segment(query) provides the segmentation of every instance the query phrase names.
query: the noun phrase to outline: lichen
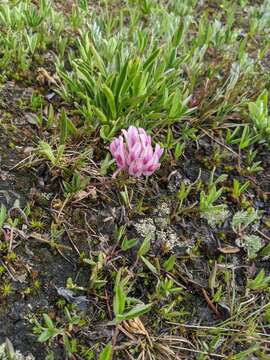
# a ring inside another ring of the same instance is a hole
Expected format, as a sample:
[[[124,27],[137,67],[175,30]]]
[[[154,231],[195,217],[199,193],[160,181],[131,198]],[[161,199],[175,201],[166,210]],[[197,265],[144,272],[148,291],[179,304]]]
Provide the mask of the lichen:
[[[22,355],[20,351],[14,351],[13,348],[10,352],[10,355],[8,355],[7,348],[7,343],[2,343],[0,346],[0,360],[10,360],[12,357],[12,360],[35,360],[34,356],[31,354],[25,355],[27,356]]]

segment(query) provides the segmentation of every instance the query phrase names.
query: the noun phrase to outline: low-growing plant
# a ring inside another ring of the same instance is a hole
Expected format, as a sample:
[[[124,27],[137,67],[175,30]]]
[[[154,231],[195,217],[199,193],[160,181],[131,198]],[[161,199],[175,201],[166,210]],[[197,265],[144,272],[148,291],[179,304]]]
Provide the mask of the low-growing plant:
[[[250,184],[249,180],[242,185],[240,183],[236,178],[235,180],[234,178],[233,183],[232,195],[234,199],[239,200],[241,196],[248,188]]]
[[[269,145],[270,141],[270,119],[268,115],[268,91],[265,89],[259,96],[255,102],[249,102],[249,114],[252,121],[255,129],[261,140],[265,142]]]
[[[210,189],[208,193],[205,193],[203,190],[200,194],[200,208],[201,216],[207,220],[209,224],[215,225],[214,224],[222,222],[228,217],[229,213],[226,204],[215,204],[215,202],[219,199],[222,194],[223,190],[223,188],[221,188],[217,190],[216,185],[213,185]]]
[[[119,270],[116,277],[114,289],[113,309],[115,316],[115,322],[117,323],[126,320],[134,319],[150,311],[153,304],[145,304],[138,300],[134,298],[129,298],[126,293],[125,286],[125,281],[121,278],[122,274],[122,270]]]

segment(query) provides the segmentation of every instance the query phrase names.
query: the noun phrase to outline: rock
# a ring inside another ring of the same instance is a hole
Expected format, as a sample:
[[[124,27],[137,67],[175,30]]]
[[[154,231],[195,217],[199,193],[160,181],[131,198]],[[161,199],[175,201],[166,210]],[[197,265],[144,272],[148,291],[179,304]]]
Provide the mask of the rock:
[[[182,180],[183,182],[183,177],[181,173],[179,171],[175,171],[169,175],[168,180],[168,184],[167,186],[170,193],[175,193],[179,190]]]

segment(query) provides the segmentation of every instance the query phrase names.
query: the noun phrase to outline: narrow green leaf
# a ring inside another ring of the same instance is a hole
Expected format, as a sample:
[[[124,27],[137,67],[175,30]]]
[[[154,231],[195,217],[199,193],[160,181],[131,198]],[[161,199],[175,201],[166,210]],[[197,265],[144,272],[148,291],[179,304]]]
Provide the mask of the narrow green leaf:
[[[68,134],[72,135],[76,135],[77,133],[77,129],[72,121],[68,118],[67,119],[67,128]]]
[[[152,304],[146,304],[148,305],[143,304],[139,304],[129,311],[129,312],[119,315],[116,316],[116,321],[120,321],[133,319],[142,315],[149,311],[150,311]]]
[[[154,265],[147,259],[145,257],[141,256],[140,258],[152,273],[157,274],[158,272]]]
[[[125,239],[124,239],[121,245],[122,249],[122,250],[126,251],[132,248],[137,245],[138,240],[134,238],[135,239],[129,239],[131,240]]]
[[[52,321],[49,316],[45,313],[44,312],[43,317],[45,322],[49,329],[50,328],[54,328],[54,325]]]
[[[158,48],[154,50],[148,58],[143,65],[143,70],[146,70],[144,71],[150,70],[151,65],[153,64],[155,60],[158,56],[160,53],[160,48]]]
[[[174,254],[175,255],[171,255],[164,263],[164,267],[167,272],[171,271],[173,268],[175,264],[176,259],[176,255]]]
[[[123,288],[121,283],[119,283],[116,288],[115,291],[114,299],[113,304],[114,312],[117,317],[118,314],[122,314],[125,308],[125,297]]]
[[[96,63],[96,65],[104,77],[105,75],[106,77],[106,69],[103,61],[101,57],[92,43],[90,43],[89,46]]]
[[[125,81],[127,74],[127,70],[129,62],[129,59],[127,59],[123,67],[122,68],[121,72],[116,83],[115,92],[114,90],[115,96],[115,97],[117,103],[119,97],[121,93],[121,90]]]
[[[7,210],[5,206],[3,205],[5,204],[1,204],[0,217],[0,229],[2,229],[4,223],[7,217]]]
[[[15,360],[17,356],[15,353],[15,351],[13,345],[9,339],[7,338],[6,337],[5,343],[5,347],[6,355],[8,360]]]
[[[54,333],[48,329],[44,331],[39,335],[38,340],[40,342],[44,342],[48,340],[52,337],[53,337]]]
[[[175,47],[176,48],[180,43],[183,36],[184,28],[184,22],[181,20],[180,19],[178,27],[173,37],[172,43],[173,47]]]
[[[117,274],[115,282],[114,292],[113,307],[114,313],[116,316],[123,313],[125,309],[125,296],[122,282],[121,281],[121,269],[120,269]]]
[[[47,120],[46,129],[50,129],[53,123],[54,119],[54,110],[52,104],[50,104],[49,107]]]
[[[268,256],[270,253],[270,241],[267,245],[260,250],[260,255],[263,256]]]
[[[56,159],[54,155],[53,151],[50,145],[44,141],[40,141],[39,143],[39,147],[38,149],[41,154],[46,156],[51,162],[54,165],[56,161]]]
[[[60,144],[62,145],[66,143],[68,130],[67,129],[67,119],[65,111],[62,108],[61,112],[60,121]]]
[[[173,98],[172,103],[169,114],[169,118],[173,118],[177,117],[180,112],[180,105],[181,107],[180,100],[180,91],[177,89],[175,93]]]
[[[92,109],[102,124],[108,124],[109,121],[108,120],[105,114],[98,108],[94,106],[92,106]]]
[[[150,247],[151,239],[151,235],[147,235],[144,240],[139,249],[137,254],[138,256],[139,257],[143,256],[149,251]]]
[[[112,343],[110,341],[103,350],[99,356],[99,360],[110,360],[112,359],[113,351]]]
[[[102,85],[102,90],[106,97],[107,101],[109,105],[113,120],[114,119],[116,118],[116,109],[114,96],[110,88],[105,84]]]
[[[57,153],[56,157],[55,164],[58,164],[64,153],[65,147],[65,145],[59,145],[59,147],[57,149]]]

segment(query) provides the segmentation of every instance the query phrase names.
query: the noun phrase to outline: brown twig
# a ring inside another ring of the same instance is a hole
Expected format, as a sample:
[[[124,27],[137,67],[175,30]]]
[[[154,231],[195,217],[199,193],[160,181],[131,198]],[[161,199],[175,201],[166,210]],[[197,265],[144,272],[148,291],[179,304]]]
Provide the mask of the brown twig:
[[[202,287],[202,292],[206,301],[208,305],[218,317],[221,317],[221,315],[218,310],[215,306],[212,301],[209,297],[205,289],[203,288]]]
[[[223,147],[224,147],[238,158],[239,156],[240,155],[228,146],[225,144],[221,142],[215,138],[204,129],[202,128],[199,129],[203,131],[202,132],[210,138],[215,142]]]

